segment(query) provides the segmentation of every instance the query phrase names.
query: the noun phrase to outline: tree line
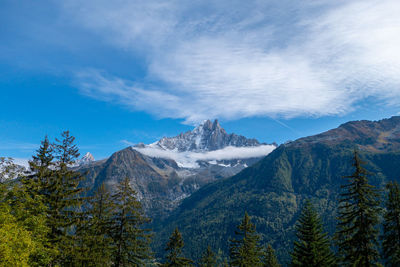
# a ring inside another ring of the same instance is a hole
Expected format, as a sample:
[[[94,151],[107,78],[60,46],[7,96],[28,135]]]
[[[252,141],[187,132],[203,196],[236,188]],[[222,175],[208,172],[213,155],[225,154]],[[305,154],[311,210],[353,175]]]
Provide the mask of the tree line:
[[[229,240],[229,258],[224,258],[209,247],[204,252],[197,263],[183,255],[184,241],[178,227],[173,231],[165,247],[165,259],[157,261],[150,247],[153,232],[148,227],[150,219],[145,216],[136,192],[130,185],[128,176],[117,184],[112,192],[104,184],[99,186],[92,196],[88,196],[86,188],[82,187],[83,174],[72,168],[79,157],[79,151],[74,143],[75,139],[67,130],[61,134],[61,138],[51,143],[47,137],[42,141],[39,149],[29,162],[29,172],[25,173],[8,158],[0,158],[0,266],[208,266],[264,266],[275,267],[280,266],[271,245],[263,246],[249,215],[246,212],[235,232],[235,238]],[[310,201],[306,201],[296,224],[296,236],[291,253],[290,266],[380,266],[382,262],[387,266],[400,266],[400,188],[396,182],[387,183],[384,209],[380,208],[380,192],[368,182],[369,175],[356,150],[353,159],[354,172],[345,178],[338,204],[337,229],[332,239],[324,230],[322,220]]]

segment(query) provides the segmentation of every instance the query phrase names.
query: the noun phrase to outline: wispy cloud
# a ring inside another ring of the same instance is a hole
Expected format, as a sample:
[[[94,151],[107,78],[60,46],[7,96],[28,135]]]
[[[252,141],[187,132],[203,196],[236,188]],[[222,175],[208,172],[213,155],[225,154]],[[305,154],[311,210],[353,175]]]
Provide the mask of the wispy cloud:
[[[189,152],[191,151],[180,152],[151,147],[140,148],[136,147],[132,147],[132,149],[136,150],[143,154],[151,157],[162,158],[167,158],[172,159],[177,162],[180,167],[193,168],[199,167],[197,161],[208,161],[240,159],[246,159],[250,158],[263,157],[267,155],[275,149],[276,147],[272,145],[260,145],[262,146],[250,147],[235,147],[229,146],[219,150],[204,152]]]
[[[393,0],[380,1],[374,0],[358,1],[320,1],[318,5],[309,0],[296,3],[283,1],[263,3],[256,1],[217,1],[171,1],[161,4],[156,1],[120,1],[116,3],[84,1],[86,2],[67,1],[63,8],[85,27],[104,36],[105,40],[129,53],[142,53],[146,54],[147,76],[140,82],[119,78],[97,70],[85,70],[77,73],[77,80],[82,93],[98,99],[122,104],[134,110],[143,110],[160,117],[184,118],[190,124],[209,118],[234,119],[253,116],[285,117],[311,116],[316,117],[349,113],[356,108],[358,101],[368,98],[374,98],[384,104],[400,105],[400,25],[400,2]]]

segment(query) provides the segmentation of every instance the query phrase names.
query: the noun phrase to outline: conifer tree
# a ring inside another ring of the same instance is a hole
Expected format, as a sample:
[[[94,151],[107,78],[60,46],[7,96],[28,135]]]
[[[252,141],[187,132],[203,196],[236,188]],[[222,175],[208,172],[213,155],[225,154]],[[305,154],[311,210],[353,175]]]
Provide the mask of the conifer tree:
[[[44,198],[47,194],[45,187],[53,174],[53,168],[54,152],[50,142],[46,135],[45,138],[41,143],[41,145],[37,151],[35,156],[34,154],[31,161],[29,161],[29,165],[30,169],[33,174],[29,175],[26,179],[23,179],[23,182],[29,191],[30,191],[34,194],[43,196]]]
[[[278,262],[278,260],[275,254],[275,251],[269,243],[264,253],[262,261],[262,266],[265,267],[280,267],[280,265]]]
[[[213,267],[217,266],[216,256],[215,254],[212,250],[210,246],[208,246],[206,250],[203,254],[200,260],[199,265],[201,267]]]
[[[182,251],[183,246],[184,248],[184,242],[181,234],[178,229],[179,228],[175,228],[174,232],[171,235],[167,244],[165,251],[169,252],[166,257],[166,262],[161,266],[166,267],[174,267],[193,266],[193,261],[182,256],[181,257]]]
[[[216,258],[217,266],[219,266],[224,267],[229,266],[228,258],[224,255],[223,251],[219,248],[216,254]]]
[[[297,241],[294,242],[294,248],[292,254],[291,265],[297,267],[304,267],[335,266],[335,258],[330,248],[330,242],[325,232],[324,234],[322,223],[320,218],[314,209],[310,201],[307,201],[298,220],[296,227],[296,231]]]
[[[386,210],[384,214],[383,231],[383,250],[385,258],[387,261],[387,266],[400,266],[400,190],[399,186],[397,182],[391,182],[387,184],[388,196],[386,202]]]
[[[341,187],[343,191],[340,196],[338,211],[338,224],[335,238],[338,246],[340,259],[343,265],[348,266],[358,266],[362,267],[377,266],[378,257],[377,240],[378,231],[377,228],[379,212],[378,201],[379,196],[375,187],[369,184],[368,179],[369,174],[363,166],[365,163],[360,159],[357,151],[355,150],[353,160],[354,173],[350,176],[345,177],[349,182]]]
[[[60,254],[59,262],[64,265],[71,265],[74,258],[75,251],[75,240],[74,231],[82,220],[83,215],[80,209],[83,203],[84,199],[83,195],[84,189],[78,185],[84,178],[82,174],[71,168],[76,162],[80,154],[78,148],[74,143],[75,139],[67,130],[61,134],[62,140],[57,139],[52,145],[54,152],[54,169],[51,176],[46,181],[45,187],[49,201],[49,224],[51,229],[50,238],[53,242],[58,243]]]
[[[79,209],[83,202],[83,189],[79,187],[79,182],[83,179],[83,175],[71,168],[79,156],[78,149],[74,143],[75,138],[66,131],[61,134],[62,140],[57,140],[52,145],[46,136],[39,149],[30,162],[30,169],[33,174],[22,180],[28,191],[35,195],[39,195],[46,207],[47,211],[47,217],[46,224],[49,229],[48,240],[50,247],[58,250],[58,256],[51,264],[53,265],[60,264],[64,265],[71,264],[75,247],[74,240],[74,231],[82,218],[82,214]]]
[[[143,228],[145,224],[151,220],[144,216],[141,204],[136,198],[136,192],[131,188],[128,177],[117,185],[116,193],[112,195],[112,199],[115,206],[115,211],[113,217],[114,224],[111,233],[112,240],[115,246],[113,254],[114,261],[114,266],[143,266],[145,262],[151,259],[150,240],[150,229]]]
[[[256,232],[255,225],[251,223],[249,215],[246,212],[242,221],[235,232],[241,239],[230,239],[230,266],[237,266],[241,267],[248,266],[258,266],[262,264],[260,259],[262,255],[262,250],[259,244],[260,237]]]
[[[77,242],[75,243],[76,247],[74,257],[75,265],[82,266],[110,266],[113,258],[111,258],[114,246],[111,236],[113,224],[113,215],[115,212],[115,206],[112,201],[111,196],[103,183],[97,190],[92,198],[88,199],[85,215],[85,220],[78,228],[75,235]]]

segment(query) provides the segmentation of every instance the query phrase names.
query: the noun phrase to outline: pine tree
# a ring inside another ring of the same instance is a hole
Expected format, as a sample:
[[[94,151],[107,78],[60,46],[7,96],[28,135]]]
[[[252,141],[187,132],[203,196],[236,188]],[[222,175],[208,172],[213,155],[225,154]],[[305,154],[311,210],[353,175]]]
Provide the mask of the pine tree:
[[[75,163],[80,155],[77,147],[74,143],[75,139],[67,130],[61,134],[62,140],[57,139],[52,145],[55,160],[52,174],[46,181],[45,188],[47,192],[46,197],[49,197],[49,224],[51,229],[50,238],[53,242],[58,243],[60,254],[59,263],[66,265],[71,265],[73,261],[75,252],[75,235],[74,231],[82,221],[83,214],[80,209],[84,201],[83,193],[84,189],[79,186],[81,182],[84,178],[82,174],[71,168]]]
[[[250,218],[246,212],[242,221],[235,232],[241,239],[230,239],[230,266],[237,266],[241,267],[248,266],[257,266],[261,265],[260,257],[262,256],[262,252],[261,248],[258,243],[259,243],[260,238],[256,231],[255,226],[251,223]]]
[[[388,195],[386,202],[386,210],[384,215],[383,232],[384,230],[383,239],[383,250],[385,258],[387,261],[387,266],[400,266],[400,189],[398,183],[394,182],[387,183]]]
[[[74,143],[75,138],[71,136],[67,130],[61,134],[62,140],[57,140],[52,145],[46,136],[36,154],[30,162],[30,167],[32,174],[22,181],[26,187],[33,195],[39,195],[46,207],[47,211],[47,218],[46,222],[47,226],[50,230],[47,238],[51,248],[58,250],[58,257],[51,263],[52,265],[61,264],[66,265],[72,262],[75,246],[74,241],[74,232],[82,218],[82,214],[79,210],[84,200],[82,196],[84,190],[78,185],[83,179],[83,175],[71,168],[79,156],[78,149]]]
[[[294,248],[292,254],[291,266],[304,267],[335,266],[335,258],[330,248],[330,242],[325,232],[324,234],[322,223],[320,218],[314,209],[310,201],[307,201],[298,220],[296,227],[296,235],[298,240],[294,242]]]
[[[47,182],[53,174],[53,168],[54,162],[53,164],[54,157],[53,152],[54,152],[50,142],[46,135],[45,138],[41,143],[41,145],[37,151],[35,156],[34,154],[31,159],[33,160],[29,161],[29,166],[32,173],[30,176],[26,177],[28,179],[23,179],[23,183],[24,183],[28,190],[37,195],[42,195],[42,197],[46,196],[46,190],[45,185],[46,187]]]
[[[77,240],[76,245],[74,261],[76,266],[110,266],[113,258],[111,258],[114,246],[111,236],[113,221],[113,215],[116,211],[115,206],[112,202],[111,196],[103,183],[97,190],[93,197],[89,199],[87,204],[84,221],[77,230],[75,235]]]
[[[262,261],[262,266],[265,267],[280,267],[280,265],[278,262],[278,260],[275,254],[275,251],[269,243],[264,253]]]
[[[363,166],[365,163],[360,159],[357,151],[355,150],[353,160],[354,173],[350,176],[347,176],[348,184],[341,186],[343,191],[340,195],[338,213],[338,227],[335,238],[337,242],[342,263],[347,266],[361,266],[366,267],[373,266],[377,266],[378,257],[377,240],[378,231],[377,228],[379,213],[378,200],[379,196],[376,188],[368,183],[368,176],[369,174]]]
[[[166,257],[166,262],[161,266],[166,267],[172,267],[189,266],[193,266],[193,261],[182,256],[181,257],[182,251],[183,246],[184,248],[184,242],[181,234],[178,229],[179,228],[175,228],[175,229],[171,236],[170,237],[166,247],[164,250],[169,252],[167,256]]]
[[[143,266],[145,262],[151,259],[150,240],[151,237],[149,229],[144,228],[144,225],[150,221],[147,217],[144,216],[141,204],[136,198],[136,192],[131,187],[127,178],[117,185],[116,193],[112,195],[112,199],[115,206],[115,212],[112,218],[114,222],[113,228],[111,234],[115,247],[113,254],[114,258],[114,266]]]
[[[229,266],[228,258],[224,255],[223,251],[219,248],[216,254],[216,258],[217,266],[225,267]]]
[[[217,266],[216,256],[215,254],[212,250],[210,246],[208,246],[206,250],[203,254],[200,260],[199,265],[201,267],[213,267]]]

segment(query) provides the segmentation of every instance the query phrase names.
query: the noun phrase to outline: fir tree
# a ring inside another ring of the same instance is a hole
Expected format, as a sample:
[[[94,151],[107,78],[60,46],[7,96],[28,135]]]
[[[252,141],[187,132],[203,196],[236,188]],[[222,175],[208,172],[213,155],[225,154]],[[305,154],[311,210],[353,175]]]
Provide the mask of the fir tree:
[[[136,198],[136,192],[131,187],[127,178],[117,185],[116,192],[112,197],[113,202],[115,206],[115,211],[113,217],[114,224],[112,229],[111,234],[115,248],[113,253],[114,259],[114,266],[143,266],[145,262],[151,259],[150,240],[151,237],[149,229],[144,228],[144,225],[150,221],[147,217],[144,216],[141,204]]]
[[[193,266],[193,261],[182,256],[181,257],[182,251],[183,246],[184,248],[184,242],[181,234],[178,229],[179,228],[175,228],[174,232],[172,234],[169,239],[169,240],[165,249],[165,251],[169,252],[167,256],[166,257],[166,262],[161,266],[166,267],[172,267],[189,266]]]
[[[385,258],[388,266],[400,266],[400,189],[398,183],[394,182],[387,183],[388,195],[386,202],[386,210],[384,215],[383,232],[384,230],[383,239],[383,250]]]
[[[278,260],[275,254],[275,251],[269,243],[264,253],[262,261],[262,266],[265,267],[280,267],[280,265],[278,262]]]
[[[330,242],[326,233],[323,232],[323,228],[321,220],[311,204],[311,202],[307,201],[298,220],[296,227],[296,235],[298,240],[294,242],[294,247],[291,257],[292,255],[291,266],[304,267],[335,266],[335,258],[330,248]]]
[[[51,176],[46,181],[45,187],[49,201],[49,221],[51,230],[50,239],[54,242],[58,243],[60,254],[59,262],[64,265],[71,265],[74,258],[75,250],[75,240],[74,231],[82,220],[83,215],[80,209],[84,201],[83,195],[84,189],[78,185],[84,178],[82,174],[71,168],[75,163],[80,155],[77,146],[74,144],[75,138],[69,134],[69,131],[66,131],[61,134],[62,140],[56,138],[56,142],[51,145],[54,151],[54,169]]]
[[[74,261],[79,266],[109,266],[113,259],[111,258],[114,246],[111,236],[113,221],[113,215],[115,212],[115,206],[111,200],[111,196],[103,183],[97,190],[93,197],[88,200],[84,222],[76,231],[76,245]]]
[[[206,250],[203,254],[200,260],[199,266],[202,267],[213,267],[217,266],[216,256],[214,252],[212,250],[210,246],[208,246]]]
[[[53,149],[47,136],[45,138],[41,143],[41,145],[37,151],[35,156],[34,154],[31,159],[33,160],[29,161],[29,165],[30,169],[33,174],[27,177],[23,181],[26,186],[33,194],[42,195],[42,197],[46,196],[46,185],[48,181],[53,174],[53,159],[54,161]]]
[[[241,239],[230,239],[230,265],[242,267],[247,266],[259,266],[261,263],[260,258],[262,255],[262,251],[258,243],[259,243],[260,238],[256,231],[255,226],[251,223],[250,218],[246,212],[242,221],[235,232]]]
[[[75,247],[74,240],[74,231],[82,218],[82,214],[79,209],[83,202],[84,198],[82,197],[83,189],[79,187],[79,182],[83,179],[83,175],[71,168],[79,156],[78,149],[74,143],[75,138],[67,131],[62,133],[62,140],[56,139],[55,143],[51,144],[46,136],[36,154],[30,162],[30,169],[33,174],[22,181],[33,195],[39,195],[46,207],[47,211],[47,217],[46,224],[50,230],[47,238],[51,248],[58,249],[58,257],[50,264],[71,264]]]
[[[342,263],[347,266],[361,266],[366,267],[373,266],[377,266],[378,257],[377,240],[378,231],[377,228],[379,214],[378,201],[378,193],[374,186],[368,184],[368,176],[369,174],[363,166],[365,163],[361,161],[357,152],[355,150],[353,160],[354,173],[351,176],[343,177],[348,179],[348,184],[341,186],[343,191],[340,195],[338,213],[338,228],[336,234],[336,238]]]

